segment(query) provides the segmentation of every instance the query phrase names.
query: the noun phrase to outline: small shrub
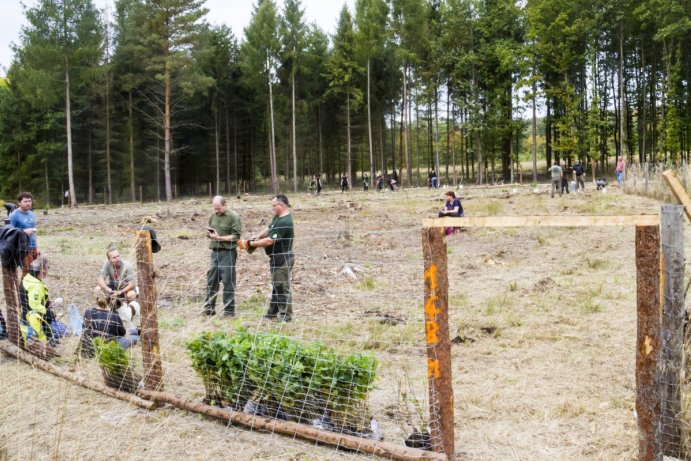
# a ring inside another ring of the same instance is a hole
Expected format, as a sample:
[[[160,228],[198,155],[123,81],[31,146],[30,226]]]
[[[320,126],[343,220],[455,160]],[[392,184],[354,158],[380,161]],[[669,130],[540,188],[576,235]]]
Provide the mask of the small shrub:
[[[97,361],[101,369],[106,385],[113,388],[126,392],[134,392],[136,389],[141,378],[137,377],[131,370],[127,351],[123,348],[114,340],[106,340],[100,337],[97,337],[92,340]]]
[[[234,335],[223,332],[206,332],[188,342],[187,349],[192,361],[192,365],[206,387],[206,399],[209,403],[224,406],[230,405],[238,409],[242,408],[248,400],[254,407],[261,407],[266,416],[286,418],[302,422],[327,417],[334,429],[358,432],[366,431],[370,420],[365,404],[367,394],[373,387],[378,364],[374,356],[361,354],[343,355],[318,343],[306,344],[287,337],[269,333],[252,333],[241,327]]]

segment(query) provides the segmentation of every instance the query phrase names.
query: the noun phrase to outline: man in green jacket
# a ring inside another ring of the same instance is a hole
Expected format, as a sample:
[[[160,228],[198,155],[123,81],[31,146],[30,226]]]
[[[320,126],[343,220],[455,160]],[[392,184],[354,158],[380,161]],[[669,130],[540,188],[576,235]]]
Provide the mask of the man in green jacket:
[[[257,234],[250,240],[243,240],[238,243],[241,249],[248,249],[262,247],[270,258],[270,269],[272,281],[272,293],[269,308],[263,318],[276,319],[283,322],[290,322],[292,317],[291,279],[295,258],[293,251],[294,231],[294,225],[289,202],[287,196],[283,194],[278,194],[271,199],[274,216],[272,221],[267,228]]]
[[[207,274],[207,288],[203,314],[210,316],[215,315],[215,306],[220,283],[223,282],[223,316],[235,316],[235,297],[236,271],[235,267],[237,256],[236,246],[241,234],[241,222],[237,213],[227,208],[226,199],[220,196],[215,196],[212,201],[213,212],[208,221],[207,236],[210,240],[211,258],[210,267]]]

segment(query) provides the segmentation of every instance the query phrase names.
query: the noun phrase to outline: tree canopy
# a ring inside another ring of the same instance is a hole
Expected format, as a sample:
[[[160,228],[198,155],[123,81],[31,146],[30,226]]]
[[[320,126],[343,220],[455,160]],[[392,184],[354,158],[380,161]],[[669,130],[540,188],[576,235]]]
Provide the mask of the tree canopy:
[[[315,173],[334,183],[345,173],[353,185],[358,177],[396,174],[404,187],[422,185],[429,171],[435,168],[445,184],[510,181],[535,154],[538,173],[554,160],[587,162],[606,175],[612,159],[622,154],[631,162],[689,162],[691,132],[691,3],[683,0],[524,0],[356,0],[354,12],[343,6],[331,37],[316,24],[307,24],[301,0],[257,0],[243,35],[237,38],[227,26],[210,26],[204,0],[117,0],[104,11],[98,11],[91,0],[41,0],[24,10],[27,20],[14,51],[14,59],[0,87],[0,175],[3,195],[30,189],[46,205],[61,203],[67,191],[71,203],[172,199],[182,195],[305,188]],[[533,124],[533,100],[540,107]]]

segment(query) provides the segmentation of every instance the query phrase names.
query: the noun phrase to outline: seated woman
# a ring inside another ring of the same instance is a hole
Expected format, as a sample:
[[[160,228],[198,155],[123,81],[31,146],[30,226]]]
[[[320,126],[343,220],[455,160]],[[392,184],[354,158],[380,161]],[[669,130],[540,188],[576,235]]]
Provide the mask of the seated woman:
[[[449,191],[445,193],[446,197],[446,202],[439,212],[439,217],[464,217],[464,213],[462,205],[460,199],[456,197],[454,191]],[[445,227],[446,235],[451,235],[458,228],[449,227]]]
[[[114,310],[109,306],[105,294],[99,290],[95,293],[97,307],[91,308],[87,308],[84,315],[84,321],[83,330],[80,348],[82,356],[92,357],[94,352],[92,342],[93,338],[97,337],[101,337],[108,340],[116,340],[122,347],[126,349],[138,343],[139,339],[138,331],[132,322],[134,315],[140,314],[124,302],[115,301]]]

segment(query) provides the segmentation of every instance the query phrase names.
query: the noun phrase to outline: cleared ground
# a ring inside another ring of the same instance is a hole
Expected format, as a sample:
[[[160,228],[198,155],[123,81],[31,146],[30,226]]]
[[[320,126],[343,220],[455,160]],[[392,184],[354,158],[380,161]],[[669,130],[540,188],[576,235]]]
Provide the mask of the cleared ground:
[[[449,238],[450,309],[455,399],[457,460],[634,460],[637,455],[634,370],[636,314],[636,290],[633,227],[471,229]],[[92,303],[89,295],[110,243],[118,244],[126,259],[134,260],[133,232],[142,220],[153,219],[163,250],[155,255],[162,351],[167,390],[195,399],[203,398],[203,386],[189,366],[184,350],[185,341],[201,330],[247,328],[276,331],[307,341],[317,340],[343,350],[375,353],[381,364],[380,378],[369,405],[387,440],[400,444],[426,413],[425,355],[423,341],[421,219],[434,216],[443,202],[443,190],[414,189],[392,193],[330,192],[318,197],[290,194],[296,225],[296,266],[294,274],[294,323],[282,328],[260,322],[269,290],[268,259],[261,253],[239,255],[237,321],[201,318],[208,255],[204,231],[211,208],[207,198],[170,203],[121,205],[39,211],[40,244],[53,266],[47,282],[53,296],[61,296],[83,309]],[[49,459],[122,460],[207,459],[305,460],[366,458],[280,436],[249,431],[172,409],[147,412],[65,382],[0,355],[0,460]],[[623,215],[660,213],[660,202],[621,194],[615,187],[602,194],[589,185],[586,193],[550,198],[544,185],[537,191],[529,187],[467,188],[460,190],[467,215]],[[262,227],[272,215],[267,195],[232,198],[229,205],[240,213],[246,235]],[[58,363],[99,380],[95,365],[74,358],[75,340],[65,340]]]

